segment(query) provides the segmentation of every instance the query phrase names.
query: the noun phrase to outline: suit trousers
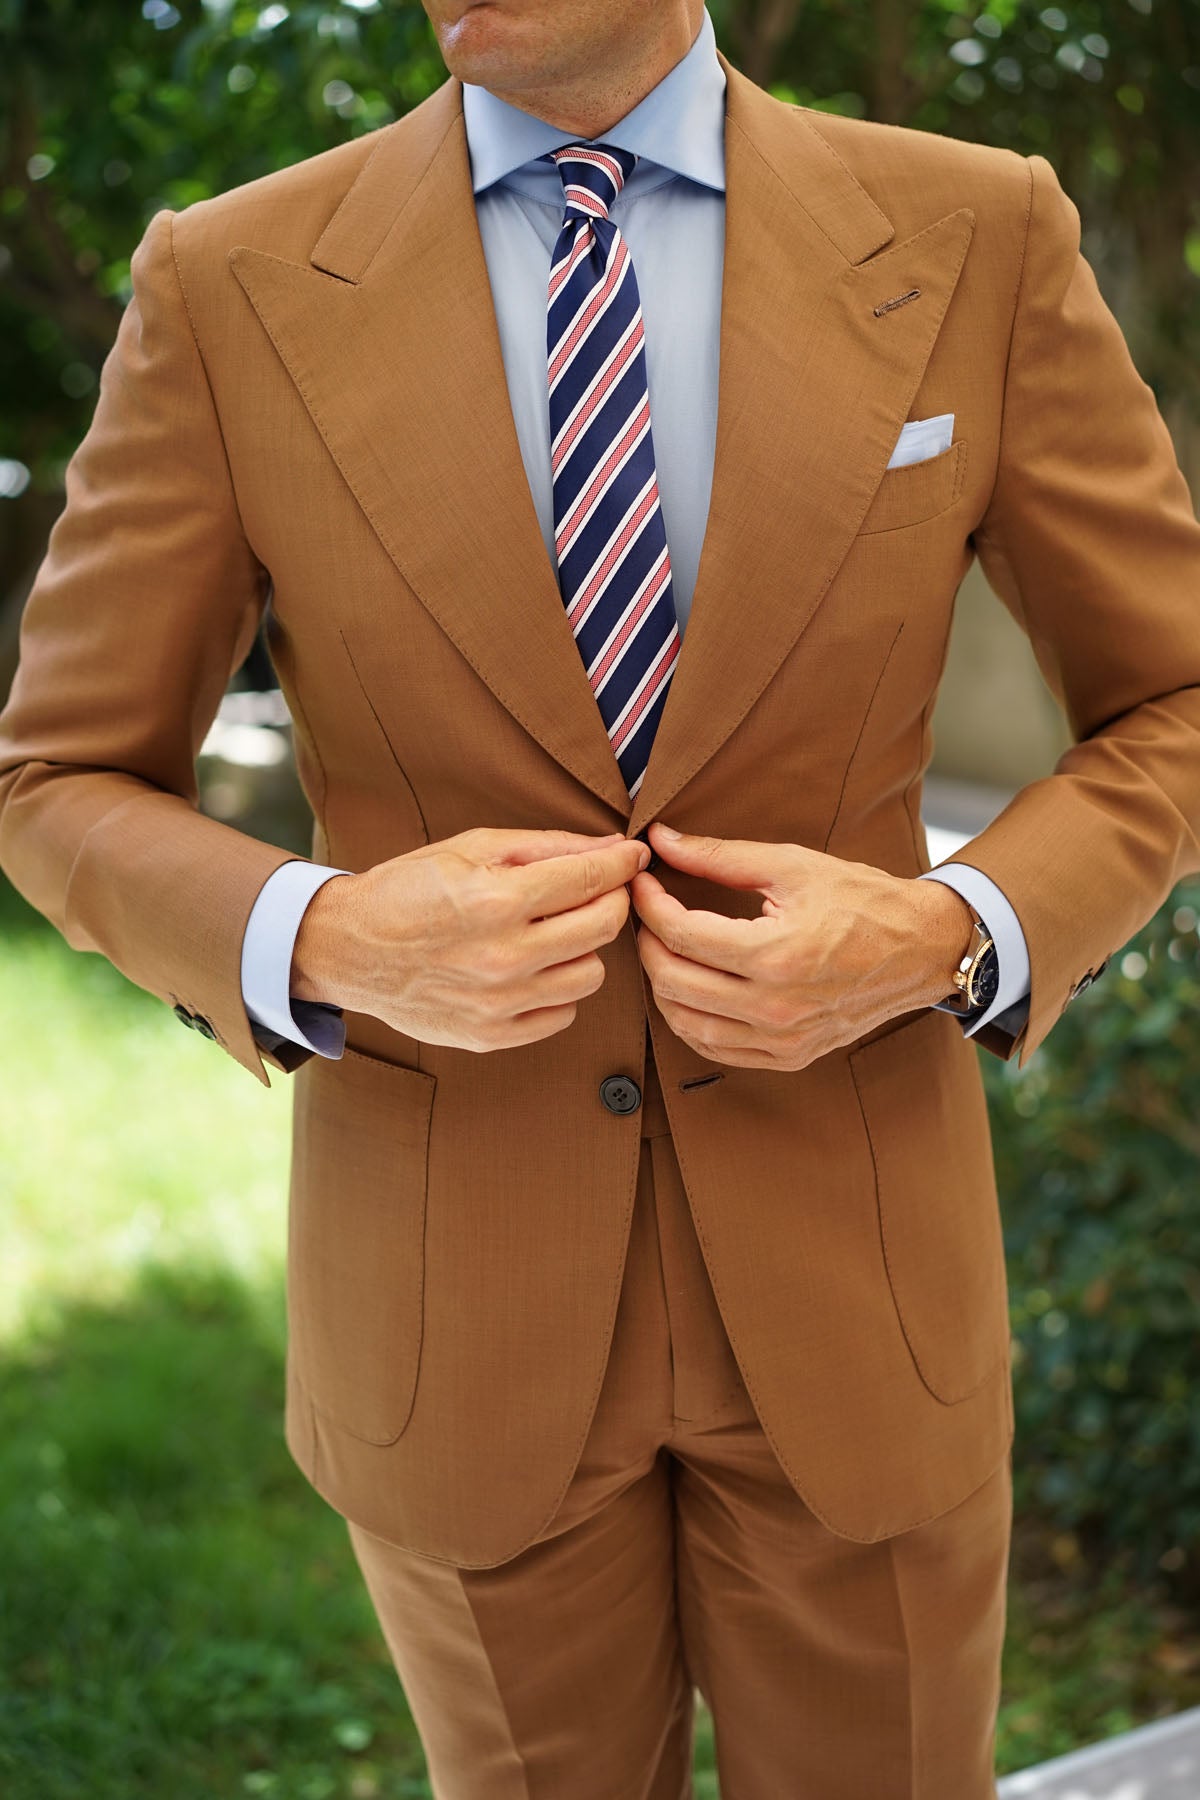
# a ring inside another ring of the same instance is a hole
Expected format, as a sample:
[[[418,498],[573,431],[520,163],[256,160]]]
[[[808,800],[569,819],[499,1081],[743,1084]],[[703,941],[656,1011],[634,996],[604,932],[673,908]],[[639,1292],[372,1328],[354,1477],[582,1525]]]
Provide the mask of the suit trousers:
[[[752,1408],[718,1311],[689,1209],[648,1044],[638,1184],[628,1252],[606,1374],[580,1462],[555,1517],[533,1543],[501,1566],[463,1569],[405,1551],[349,1523],[350,1538],[418,1730],[436,1800],[690,1800],[694,1690],[711,1708],[722,1800],[991,1800],[1011,1513],[1011,1463],[1008,1455],[969,1497],[945,1514],[891,1538],[867,1544],[836,1536],[806,1507],[781,1470]]]

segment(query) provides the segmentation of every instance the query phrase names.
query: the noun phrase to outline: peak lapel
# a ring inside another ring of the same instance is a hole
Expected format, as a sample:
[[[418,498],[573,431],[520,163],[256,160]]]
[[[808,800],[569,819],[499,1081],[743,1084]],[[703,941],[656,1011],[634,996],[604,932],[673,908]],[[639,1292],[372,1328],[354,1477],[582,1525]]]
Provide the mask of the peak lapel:
[[[765,94],[721,57],[727,76],[725,240],[716,453],[708,523],[684,642],[629,829],[638,834],[714,754],[745,715],[800,635],[843,561],[889,460],[957,282],[973,229],[974,214],[961,208],[878,255],[894,234],[891,224],[805,116]],[[920,299],[876,317],[874,306],[916,286]]]
[[[413,112],[386,129],[303,267],[243,245],[229,251],[230,262],[350,489],[403,577],[497,698],[560,763],[625,818],[631,804],[574,640],[529,493],[511,410],[487,272],[476,220],[459,84],[453,78]]]

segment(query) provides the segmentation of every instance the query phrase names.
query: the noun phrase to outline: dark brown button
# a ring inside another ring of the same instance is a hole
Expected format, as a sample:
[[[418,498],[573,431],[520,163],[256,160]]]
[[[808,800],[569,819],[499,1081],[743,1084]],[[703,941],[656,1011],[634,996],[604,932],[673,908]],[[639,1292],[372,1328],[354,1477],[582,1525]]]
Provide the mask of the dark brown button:
[[[644,843],[651,852],[650,860],[646,872],[653,873],[661,864],[661,859],[650,844],[646,827],[642,832],[638,833],[633,841]]]
[[[206,1018],[200,1015],[196,1015],[192,1022],[197,1031],[208,1040],[214,1041],[216,1036],[214,1028]]]
[[[599,1088],[600,1097],[607,1110],[618,1115],[632,1113],[640,1107],[642,1096],[638,1084],[630,1078],[613,1074],[602,1081]]]

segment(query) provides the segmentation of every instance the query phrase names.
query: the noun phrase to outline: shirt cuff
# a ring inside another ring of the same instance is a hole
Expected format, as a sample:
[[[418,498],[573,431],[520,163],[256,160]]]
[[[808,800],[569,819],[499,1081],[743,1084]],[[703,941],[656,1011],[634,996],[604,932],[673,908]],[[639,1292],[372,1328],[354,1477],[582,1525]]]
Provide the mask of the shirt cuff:
[[[331,1059],[339,1059],[345,1051],[345,1029],[340,1008],[323,1003],[293,1000],[290,994],[291,968],[295,942],[302,918],[315,893],[331,878],[351,872],[298,859],[280,865],[263,885],[248,920],[241,951],[241,982],[243,1002],[252,1022],[279,1038]]]
[[[1016,913],[1003,893],[987,875],[966,864],[948,863],[926,872],[919,878],[938,880],[954,889],[981,917],[994,941],[999,963],[999,984],[995,999],[983,1013],[964,1027],[964,1035],[971,1037],[986,1024],[997,1023],[1015,1035],[1020,1029],[1030,993],[1030,967],[1027,943]],[[1019,1009],[1011,1021],[1000,1017],[1015,1008]]]

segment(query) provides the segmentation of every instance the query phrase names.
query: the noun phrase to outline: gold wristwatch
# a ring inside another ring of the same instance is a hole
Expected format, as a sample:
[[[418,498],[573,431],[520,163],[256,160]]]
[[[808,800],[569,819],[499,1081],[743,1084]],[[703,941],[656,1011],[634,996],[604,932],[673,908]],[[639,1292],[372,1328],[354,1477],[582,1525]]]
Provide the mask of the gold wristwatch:
[[[955,1013],[961,1017],[984,1012],[995,998],[999,988],[999,958],[993,940],[981,918],[971,907],[973,926],[970,944],[953,975],[954,990],[944,1001],[937,1003],[939,1009]]]

